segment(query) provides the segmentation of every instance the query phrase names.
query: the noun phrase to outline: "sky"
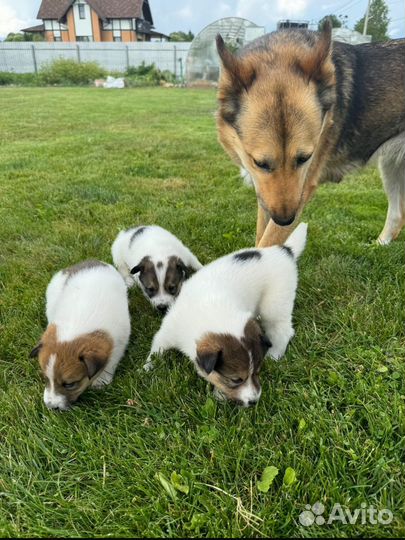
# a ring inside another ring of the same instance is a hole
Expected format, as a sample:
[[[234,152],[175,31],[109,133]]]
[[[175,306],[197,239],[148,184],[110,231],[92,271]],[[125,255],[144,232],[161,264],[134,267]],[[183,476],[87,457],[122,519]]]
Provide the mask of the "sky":
[[[324,16],[330,13],[348,15],[349,19],[349,28],[353,27],[356,21],[363,16],[367,5],[367,0],[149,0],[156,30],[166,34],[176,30],[191,31],[196,34],[208,24],[219,18],[233,16],[246,18],[259,25],[264,26],[268,32],[273,31],[279,19],[287,18],[317,21]],[[41,0],[0,0],[0,39],[4,38],[9,32],[15,32],[32,25],[41,23],[36,18]],[[389,37],[396,38],[405,36],[405,0],[386,0],[390,10],[389,14],[391,21],[389,28]]]

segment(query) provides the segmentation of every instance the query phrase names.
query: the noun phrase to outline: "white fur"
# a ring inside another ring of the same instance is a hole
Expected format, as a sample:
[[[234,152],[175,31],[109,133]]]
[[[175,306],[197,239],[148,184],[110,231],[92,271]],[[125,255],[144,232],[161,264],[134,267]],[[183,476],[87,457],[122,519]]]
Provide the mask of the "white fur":
[[[151,226],[145,226],[145,229],[131,241],[132,236],[141,226],[120,232],[112,245],[112,256],[115,265],[123,277],[128,287],[137,284],[153,306],[171,306],[176,298],[167,293],[164,288],[164,283],[169,257],[174,256],[179,257],[185,265],[191,267],[196,271],[200,269],[202,265],[189,249],[175,236],[168,231],[158,226],[153,225]],[[138,265],[145,256],[148,256],[154,265],[159,285],[159,290],[157,294],[150,299],[145,292],[138,274],[132,275],[130,272],[132,268]],[[162,268],[157,268],[157,262],[163,263]]]
[[[111,382],[118,364],[123,355],[129,340],[130,330],[130,318],[128,309],[127,290],[123,279],[113,266],[105,264],[100,266],[85,268],[72,275],[62,271],[58,272],[52,279],[48,286],[46,294],[46,311],[48,323],[56,325],[58,342],[65,342],[71,341],[82,335],[96,331],[103,331],[107,333],[114,343],[110,358],[104,369],[91,384],[95,387],[100,387]],[[50,384],[44,395],[45,403],[52,408],[65,408],[58,405],[63,396],[59,396],[54,392],[53,379],[53,368],[56,358],[50,358],[47,368]]]
[[[250,318],[260,317],[265,333],[272,343],[269,353],[275,360],[281,358],[294,332],[292,325],[292,314],[297,284],[297,269],[295,260],[302,252],[306,243],[307,224],[301,223],[288,239],[286,243],[294,252],[294,258],[284,249],[278,246],[257,249],[261,254],[261,259],[253,259],[243,262],[235,260],[234,254],[227,255],[204,267],[184,284],[176,303],[171,307],[153,341],[149,357],[144,367],[147,371],[152,368],[151,355],[172,348],[178,349],[191,359],[197,368],[196,357],[196,345],[203,335],[209,332],[220,333],[228,333],[239,339],[243,338],[245,325]],[[251,391],[243,396],[244,403],[258,399]]]
[[[64,410],[70,407],[69,406],[66,397],[55,392],[54,377],[54,367],[57,359],[55,354],[52,354],[49,358],[45,374],[49,382],[49,386],[46,387],[44,393],[44,401],[47,407],[51,409],[60,409]]]

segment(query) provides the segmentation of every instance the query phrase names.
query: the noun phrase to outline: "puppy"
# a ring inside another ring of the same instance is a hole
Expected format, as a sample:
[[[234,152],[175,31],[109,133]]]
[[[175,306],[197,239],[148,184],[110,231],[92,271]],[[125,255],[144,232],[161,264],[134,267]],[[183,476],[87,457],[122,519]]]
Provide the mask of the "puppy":
[[[118,235],[112,246],[112,256],[115,265],[129,287],[136,283],[153,306],[163,312],[172,305],[179,292],[184,281],[195,271],[199,270],[202,266],[198,260],[182,242],[168,231],[158,226],[141,226],[122,231]]]
[[[300,224],[283,246],[257,249],[245,249],[221,258],[203,268],[186,282],[175,304],[171,307],[153,341],[150,354],[144,367],[147,371],[152,368],[151,355],[173,348],[178,349],[192,360],[199,375],[214,385],[217,396],[229,399],[245,406],[253,405],[259,400],[261,393],[259,373],[264,356],[268,353],[276,360],[283,355],[294,332],[292,325],[292,314],[297,284],[297,271],[296,260],[305,248],[307,224]],[[257,321],[257,317],[261,319],[262,331]]]
[[[89,385],[98,389],[112,382],[115,370],[126,348],[130,333],[130,321],[127,298],[127,290],[123,279],[113,266],[96,260],[88,260],[56,273],[48,286],[46,294],[46,311],[48,326],[39,343],[32,351],[30,357],[39,357],[39,364],[46,382],[44,401],[48,408],[66,410],[74,403]]]

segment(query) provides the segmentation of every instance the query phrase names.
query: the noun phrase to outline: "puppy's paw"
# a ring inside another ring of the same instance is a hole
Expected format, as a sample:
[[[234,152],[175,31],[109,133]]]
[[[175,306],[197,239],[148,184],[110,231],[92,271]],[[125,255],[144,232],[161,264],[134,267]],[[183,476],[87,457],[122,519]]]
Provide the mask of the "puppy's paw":
[[[269,357],[276,361],[280,360],[284,354],[285,353],[285,349],[283,350],[272,348],[271,348],[266,355],[266,357]]]
[[[213,390],[213,395],[216,400],[221,401],[226,401],[226,397],[225,396],[219,389],[215,387]]]
[[[131,288],[134,284],[134,278],[133,280],[132,276],[129,275],[125,277],[124,280],[126,284],[127,288]]]
[[[380,245],[389,245],[391,243],[391,239],[392,238],[388,237],[379,236],[376,241],[377,244]]]
[[[104,388],[111,383],[113,379],[112,375],[106,373],[102,373],[100,376],[91,383],[91,387],[95,389],[102,389]]]
[[[153,370],[154,369],[154,365],[152,361],[153,360],[148,359],[146,363],[143,366],[144,371],[149,372]]]

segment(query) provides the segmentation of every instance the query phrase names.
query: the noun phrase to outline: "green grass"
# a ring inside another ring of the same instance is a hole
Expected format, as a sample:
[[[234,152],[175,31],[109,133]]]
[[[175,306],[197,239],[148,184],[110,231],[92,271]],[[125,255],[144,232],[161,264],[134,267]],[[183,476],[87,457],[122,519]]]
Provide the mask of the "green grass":
[[[374,242],[385,220],[386,202],[376,170],[367,169],[340,184],[322,187],[304,214],[310,225],[308,246],[300,262],[300,281],[294,318],[296,334],[282,362],[267,361],[262,373],[263,395],[257,407],[247,410],[213,401],[210,390],[186,359],[174,352],[164,355],[151,375],[139,371],[161,319],[139,292],[131,289],[132,338],[113,383],[105,392],[88,391],[69,413],[48,412],[42,401],[43,388],[37,363],[27,357],[46,325],[44,294],[53,272],[86,258],[97,257],[111,262],[110,247],[119,229],[142,223],[157,223],[177,234],[204,263],[254,243],[256,205],[254,193],[240,183],[238,172],[217,143],[214,118],[215,93],[207,91],[153,89],[149,90],[52,89],[1,89],[0,94],[0,535],[6,537],[176,536],[393,537],[405,534],[404,445],[404,233],[390,247],[378,247]],[[330,525],[302,527],[297,519],[307,504],[322,502],[329,513],[336,502],[354,511],[362,505],[391,509],[395,517],[391,525]],[[256,484],[266,466],[276,466],[280,471],[266,494],[259,491]],[[181,474],[189,494],[164,489],[158,474],[170,479],[173,472]],[[287,466],[296,470],[296,481],[288,486],[282,483]]]

